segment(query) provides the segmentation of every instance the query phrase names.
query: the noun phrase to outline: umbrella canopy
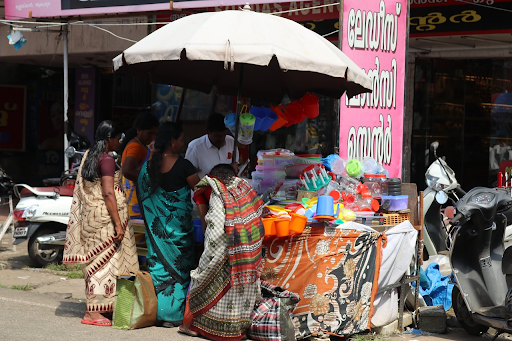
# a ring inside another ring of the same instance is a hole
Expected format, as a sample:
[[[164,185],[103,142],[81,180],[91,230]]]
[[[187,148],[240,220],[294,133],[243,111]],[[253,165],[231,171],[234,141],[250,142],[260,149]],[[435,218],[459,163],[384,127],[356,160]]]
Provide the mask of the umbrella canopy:
[[[332,43],[314,32],[291,20],[272,15],[250,11],[247,6],[242,10],[233,10],[195,14],[177,20],[157,30],[127,49],[113,60],[115,71],[148,79],[153,83],[174,85],[209,93],[214,85],[220,94],[232,95],[271,100],[279,103],[285,94],[295,99],[311,91],[339,99],[346,90],[348,96],[371,91],[371,80],[363,71]]]

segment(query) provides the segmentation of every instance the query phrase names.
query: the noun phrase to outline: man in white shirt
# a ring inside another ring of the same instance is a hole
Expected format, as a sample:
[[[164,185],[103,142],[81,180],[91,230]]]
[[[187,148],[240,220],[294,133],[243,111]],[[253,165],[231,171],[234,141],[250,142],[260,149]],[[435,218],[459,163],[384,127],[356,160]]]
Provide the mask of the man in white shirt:
[[[227,135],[227,129],[224,123],[224,116],[218,113],[214,113],[208,117],[207,124],[207,134],[194,140],[189,143],[186,153],[185,158],[191,162],[196,167],[199,177],[202,178],[215,166],[219,164],[232,164],[237,172],[238,163],[233,161],[233,149],[235,141],[233,137]],[[237,148],[236,161],[239,161],[239,153]]]

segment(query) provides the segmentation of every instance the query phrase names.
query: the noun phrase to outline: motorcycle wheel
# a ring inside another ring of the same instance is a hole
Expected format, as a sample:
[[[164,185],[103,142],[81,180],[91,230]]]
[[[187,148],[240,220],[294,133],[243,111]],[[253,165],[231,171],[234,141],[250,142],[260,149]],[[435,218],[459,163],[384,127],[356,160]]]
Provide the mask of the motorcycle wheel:
[[[454,285],[452,293],[452,304],[457,320],[466,332],[472,335],[478,336],[488,331],[489,327],[478,324],[473,320],[460,291],[458,287]]]
[[[62,263],[63,254],[63,250],[59,248],[49,249],[41,249],[37,240],[39,236],[60,232],[58,231],[62,230],[54,227],[47,227],[39,230],[34,233],[29,240],[28,245],[28,249],[29,257],[35,267],[44,267],[52,263],[58,264]]]

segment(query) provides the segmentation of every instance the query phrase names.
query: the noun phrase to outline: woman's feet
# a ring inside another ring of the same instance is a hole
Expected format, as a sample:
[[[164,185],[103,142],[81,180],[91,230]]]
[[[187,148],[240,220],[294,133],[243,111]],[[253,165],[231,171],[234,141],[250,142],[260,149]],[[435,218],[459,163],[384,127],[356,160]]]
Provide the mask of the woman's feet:
[[[112,326],[112,322],[107,318],[100,313],[94,312],[93,313],[87,312],[84,316],[84,317],[81,321],[82,324],[94,325],[101,326]]]
[[[178,332],[194,337],[198,336],[198,333],[195,332],[189,329],[189,327],[184,325],[180,325],[178,328]]]

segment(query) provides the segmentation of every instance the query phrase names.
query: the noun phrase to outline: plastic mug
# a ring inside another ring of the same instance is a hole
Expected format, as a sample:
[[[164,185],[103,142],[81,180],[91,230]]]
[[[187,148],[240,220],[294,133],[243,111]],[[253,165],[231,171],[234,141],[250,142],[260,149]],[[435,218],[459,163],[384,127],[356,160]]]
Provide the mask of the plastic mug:
[[[275,224],[276,229],[276,233],[277,237],[284,237],[289,235],[289,230],[290,220],[286,219],[276,219]]]
[[[236,127],[236,113],[231,113],[226,116],[225,115],[224,122],[225,126],[230,130],[233,135],[235,135]]]
[[[271,236],[276,235],[276,228],[275,224],[276,218],[263,218],[262,220],[264,227],[265,232],[265,236]]]
[[[318,196],[318,199],[316,211],[316,216],[334,216],[334,202],[333,197],[332,197],[328,195],[321,195],[323,196]]]
[[[252,139],[254,130],[255,121],[255,117],[253,114],[249,113],[245,113],[240,116],[240,124],[238,140],[239,143],[247,145],[252,143]]]
[[[306,216],[298,214],[292,213],[291,214],[291,219],[289,227],[290,232],[292,232],[295,234],[301,234],[306,226],[308,218]]]

